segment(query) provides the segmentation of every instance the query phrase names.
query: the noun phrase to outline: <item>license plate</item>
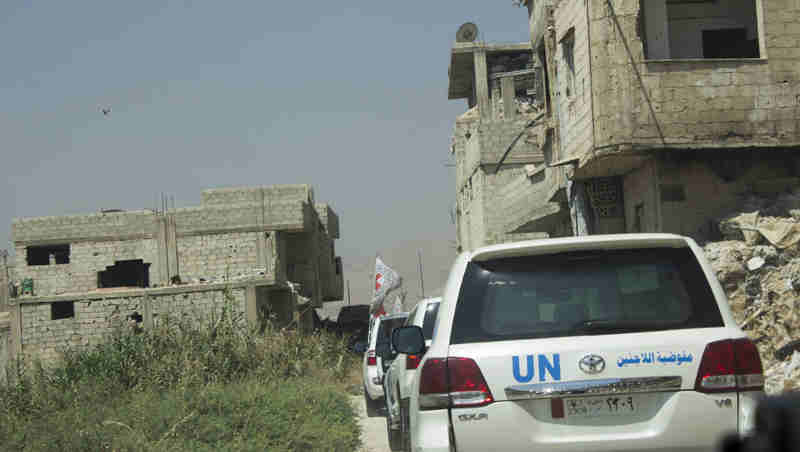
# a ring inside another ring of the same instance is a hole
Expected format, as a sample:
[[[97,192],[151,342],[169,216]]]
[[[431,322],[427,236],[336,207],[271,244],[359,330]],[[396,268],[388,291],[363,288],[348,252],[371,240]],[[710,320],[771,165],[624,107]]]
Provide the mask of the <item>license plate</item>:
[[[572,398],[564,399],[564,411],[567,418],[577,418],[613,416],[623,416],[636,414],[639,407],[636,399],[632,396],[607,396],[603,397]]]

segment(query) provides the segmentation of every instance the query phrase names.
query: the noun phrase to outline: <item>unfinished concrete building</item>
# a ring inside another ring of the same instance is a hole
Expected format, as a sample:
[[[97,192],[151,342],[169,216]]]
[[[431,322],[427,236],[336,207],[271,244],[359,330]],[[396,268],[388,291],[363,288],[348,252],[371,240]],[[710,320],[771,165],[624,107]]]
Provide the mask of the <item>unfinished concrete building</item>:
[[[560,172],[545,171],[553,139],[547,135],[545,107],[543,103],[542,67],[536,66],[529,43],[511,44],[493,44],[462,42],[452,48],[449,72],[449,99],[466,99],[469,110],[456,120],[451,151],[455,158],[457,191],[456,220],[459,250],[466,250],[485,245],[542,236],[541,231],[555,234],[568,229],[567,209],[557,187],[562,185]]]
[[[799,185],[800,167],[797,150],[800,143],[800,4],[795,0],[707,0],[527,0],[526,4],[530,23],[532,66],[541,72],[537,101],[544,113],[537,123],[520,123],[502,137],[501,145],[512,141],[518,130],[537,137],[544,162],[535,168],[545,173],[535,179],[528,173],[510,177],[487,204],[514,206],[513,196],[524,198],[521,210],[501,212],[507,216],[525,215],[534,222],[514,230],[523,218],[495,227],[489,219],[486,235],[533,230],[553,235],[628,232],[675,232],[704,240],[715,234],[715,220],[733,209],[748,192],[769,196]],[[451,98],[466,97],[482,111],[477,127],[491,128],[495,92],[484,85],[493,75],[482,67],[480,52],[474,52],[472,95],[465,89],[452,95],[454,65],[451,59]],[[509,147],[507,162],[532,151],[519,143]],[[459,148],[464,119],[456,127],[456,151],[469,155],[469,142]],[[453,49],[454,60],[461,45]]]
[[[233,310],[253,324],[267,316],[283,326],[295,322],[301,327],[308,327],[312,320],[311,308],[322,306],[323,302],[343,299],[343,278],[340,258],[335,255],[334,240],[339,238],[339,218],[329,205],[316,203],[308,184],[204,190],[201,206],[157,211],[107,211],[86,215],[15,219],[12,225],[12,239],[16,249],[15,298],[10,299],[12,349],[16,352],[52,357],[60,346],[88,344],[101,340],[120,322],[137,323],[148,329],[170,313],[198,318],[220,312],[226,289],[232,296]]]

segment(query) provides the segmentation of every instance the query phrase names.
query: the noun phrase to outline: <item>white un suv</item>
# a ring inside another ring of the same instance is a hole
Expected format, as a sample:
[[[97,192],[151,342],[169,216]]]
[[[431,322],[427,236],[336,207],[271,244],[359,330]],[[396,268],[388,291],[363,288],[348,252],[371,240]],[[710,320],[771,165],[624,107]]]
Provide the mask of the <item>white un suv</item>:
[[[389,343],[392,331],[396,328],[402,326],[408,316],[407,312],[397,314],[383,315],[371,319],[368,340],[368,348],[363,358],[362,369],[366,410],[369,417],[379,416],[379,411],[383,404],[383,370],[384,364],[381,357],[376,352],[376,348],[380,342]]]
[[[689,238],[665,234],[625,234],[540,240],[487,247],[460,255],[452,267],[441,304],[431,347],[425,352],[422,329],[410,325],[394,331],[393,342],[399,353],[425,353],[419,370],[414,373],[410,403],[410,438],[412,451],[594,451],[713,451],[724,434],[751,430],[755,405],[763,393],[762,364],[756,348],[735,324],[723,291],[697,244]]]
[[[386,418],[388,440],[391,450],[402,450],[408,431],[408,413],[409,387],[412,381],[413,373],[417,368],[422,358],[422,354],[398,354],[392,362],[384,377],[384,391],[387,414]],[[410,313],[405,325],[413,325],[418,326],[422,329],[426,347],[430,345],[433,334],[433,330],[441,298],[435,297],[421,300]]]

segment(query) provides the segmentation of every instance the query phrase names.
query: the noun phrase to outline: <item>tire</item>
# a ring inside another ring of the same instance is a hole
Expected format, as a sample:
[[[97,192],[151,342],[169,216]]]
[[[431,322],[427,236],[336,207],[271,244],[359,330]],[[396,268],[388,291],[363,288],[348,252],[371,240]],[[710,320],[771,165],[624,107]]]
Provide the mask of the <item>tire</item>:
[[[380,417],[380,411],[381,399],[374,401],[370,398],[367,392],[366,388],[364,388],[364,394],[366,409],[367,417]]]
[[[411,441],[409,425],[409,399],[401,399],[399,403],[400,408],[399,413],[401,425],[400,432],[401,439],[400,444],[400,450],[404,452],[411,452]]]
[[[394,452],[403,450],[402,437],[402,432],[391,428],[390,423],[388,417],[386,422],[387,428],[387,434],[388,442],[390,450]]]

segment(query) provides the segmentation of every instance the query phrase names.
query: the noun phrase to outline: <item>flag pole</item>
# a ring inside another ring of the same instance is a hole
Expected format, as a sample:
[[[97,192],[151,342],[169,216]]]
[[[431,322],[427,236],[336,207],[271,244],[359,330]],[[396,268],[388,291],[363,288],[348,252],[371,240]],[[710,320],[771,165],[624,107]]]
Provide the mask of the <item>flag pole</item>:
[[[422,258],[422,254],[421,249],[418,249],[419,272],[420,277],[420,281],[422,296],[423,300],[425,297],[424,282],[423,271]]]

